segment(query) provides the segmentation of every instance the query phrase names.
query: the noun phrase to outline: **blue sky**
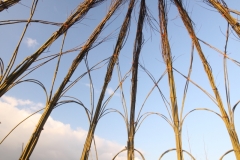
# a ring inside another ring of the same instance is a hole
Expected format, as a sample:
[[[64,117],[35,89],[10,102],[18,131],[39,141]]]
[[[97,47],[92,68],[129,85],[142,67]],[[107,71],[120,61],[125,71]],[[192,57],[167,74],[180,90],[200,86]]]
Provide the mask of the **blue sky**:
[[[43,159],[41,152],[46,153],[46,157],[53,159],[65,159],[59,151],[64,151],[65,155],[69,155],[66,159],[78,159],[81,154],[84,138],[79,138],[74,134],[85,135],[89,126],[87,117],[83,109],[77,105],[67,104],[54,109],[44,131],[39,141],[39,145],[33,153],[33,159]],[[192,113],[185,121],[182,136],[184,149],[190,151],[198,159],[218,159],[227,151],[231,149],[231,144],[224,123],[215,115],[209,112],[198,111]],[[23,83],[13,88],[0,99],[2,110],[0,116],[2,124],[0,126],[4,132],[0,132],[0,139],[19,121],[38,108],[44,107],[46,100],[44,93],[38,86],[30,83]],[[151,160],[158,159],[163,152],[171,148],[175,148],[174,133],[170,126],[163,119],[153,114],[143,122],[135,137],[135,147],[143,152],[146,159]],[[194,23],[195,30],[198,37],[224,52],[226,27],[227,23],[221,15],[203,2],[186,0],[184,4]],[[99,120],[95,134],[98,138],[97,146],[101,156],[100,159],[110,159],[112,155],[107,155],[107,153],[115,154],[125,146],[127,141],[127,132],[123,119],[116,113],[111,113]],[[169,0],[168,29],[170,43],[174,60],[173,66],[187,76],[189,66],[191,47],[191,41],[175,6]],[[69,29],[63,50],[68,50],[83,44],[106,13],[111,1],[108,0],[100,5],[90,10],[84,19]],[[157,81],[166,68],[161,55],[160,34],[152,29],[145,22],[144,35],[145,43],[141,52],[140,61],[151,73]],[[127,3],[114,14],[110,20],[109,24],[100,36],[99,40],[109,35],[107,41],[91,50],[88,57],[90,67],[112,55],[118,33],[127,9]],[[15,65],[19,64],[24,58],[32,54],[57,30],[59,26],[31,23],[22,42]],[[44,20],[55,22],[64,22],[71,13],[81,1],[73,0],[69,1],[63,0],[55,0],[49,1],[43,0],[38,3],[33,19]],[[39,114],[21,125],[21,129],[16,130],[0,147],[0,158],[15,159],[19,156],[19,147],[22,143],[26,143],[40,116]],[[22,24],[6,25],[0,25],[0,55],[6,66],[26,24]],[[223,56],[201,43],[203,51],[212,69],[216,84],[226,107],[223,71]],[[120,55],[119,60],[122,76],[128,72],[131,66],[134,40],[139,9],[139,2],[133,13],[129,35]],[[219,113],[219,109],[205,94],[192,84],[190,84],[185,104],[184,115],[189,111],[195,108],[206,108],[211,109]],[[19,19],[28,19],[32,1],[24,0],[18,4],[0,13],[0,20]],[[136,110],[137,115],[148,93],[154,85],[152,81],[143,70],[139,68]],[[49,93],[57,58],[32,73],[26,78],[35,78],[41,81]],[[212,91],[198,55],[194,50],[194,61],[191,79],[207,91],[213,95]],[[77,97],[90,109],[89,77],[85,75],[66,95]],[[231,101],[232,107],[239,99],[239,67],[228,60],[229,75],[231,91]],[[150,112],[157,112],[169,116],[160,95],[156,88],[148,99],[141,113]],[[63,56],[53,92],[55,92],[67,72],[70,65],[78,52],[73,52]],[[96,106],[107,67],[106,63],[103,67],[91,73],[95,90],[94,101]],[[239,60],[239,40],[231,32],[227,52],[231,58]],[[184,78],[174,71],[179,106],[181,106],[185,82]],[[118,89],[106,107],[118,109],[123,112],[120,93]],[[59,53],[62,40],[60,36],[40,57]],[[105,101],[119,85],[116,69],[114,69],[113,77],[108,87]],[[131,76],[130,74],[123,85],[128,111],[130,106]],[[154,18],[158,21],[157,0],[146,1],[146,3]],[[169,101],[169,92],[167,75],[158,84],[165,96]],[[71,79],[72,81],[86,71],[85,64],[81,63]],[[240,135],[240,109],[236,108],[235,119],[236,130]],[[231,0],[228,4],[231,9],[239,10],[240,2]],[[166,160],[176,159],[175,153],[171,152],[162,159]],[[233,152],[225,159],[234,159]],[[15,113],[14,120],[9,118],[11,113]],[[17,135],[23,135],[22,141],[17,139]],[[70,148],[77,152],[72,152],[66,148]],[[65,140],[67,136],[70,140]],[[124,158],[124,154],[119,157]],[[186,156],[186,160],[191,159]],[[12,152],[17,154],[8,154]],[[57,143],[58,147],[54,148]]]

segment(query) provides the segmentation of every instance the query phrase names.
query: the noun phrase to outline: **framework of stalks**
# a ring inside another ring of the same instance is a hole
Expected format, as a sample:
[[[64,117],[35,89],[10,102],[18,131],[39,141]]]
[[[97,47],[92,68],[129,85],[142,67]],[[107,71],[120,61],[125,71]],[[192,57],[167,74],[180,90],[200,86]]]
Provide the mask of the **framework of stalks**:
[[[15,129],[30,117],[39,112],[44,111],[39,120],[37,125],[23,151],[20,156],[20,160],[28,160],[31,156],[37,144],[45,124],[54,108],[64,104],[73,103],[80,105],[86,113],[89,123],[89,128],[81,156],[80,160],[88,160],[92,149],[91,146],[94,142],[94,148],[97,160],[98,154],[94,134],[98,123],[101,118],[106,115],[113,112],[119,113],[123,118],[126,126],[127,134],[127,143],[125,148],[115,154],[113,160],[121,153],[127,151],[127,160],[134,160],[136,151],[145,160],[143,153],[135,148],[134,144],[136,133],[145,119],[151,115],[157,115],[164,119],[172,128],[174,132],[176,148],[168,149],[160,155],[159,159],[161,159],[168,153],[172,151],[176,151],[178,160],[184,160],[183,153],[186,153],[191,159],[195,160],[193,154],[182,148],[182,130],[184,121],[188,115],[194,111],[202,110],[214,113],[220,117],[225,125],[232,143],[232,149],[223,154],[220,158],[221,160],[229,153],[234,152],[237,160],[240,160],[240,145],[235,127],[234,118],[234,112],[240,101],[238,101],[232,108],[230,100],[230,84],[228,76],[227,59],[240,66],[240,64],[237,60],[233,59],[227,55],[227,50],[230,26],[240,38],[240,26],[238,22],[230,13],[232,13],[240,15],[240,12],[229,8],[223,0],[205,0],[205,2],[213,7],[225,18],[228,23],[224,52],[211,45],[197,37],[193,27],[193,23],[184,7],[181,0],[171,0],[177,8],[187,31],[192,41],[190,64],[187,77],[177,69],[173,67],[173,59],[168,37],[168,21],[167,0],[158,0],[159,33],[160,33],[162,56],[166,69],[159,79],[156,81],[150,72],[139,62],[139,58],[144,41],[143,34],[144,19],[149,18],[148,11],[145,0],[112,0],[108,11],[106,15],[94,30],[86,42],[76,47],[66,51],[63,50],[68,29],[75,24],[84,18],[90,9],[105,1],[106,0],[86,0],[82,2],[64,23],[59,23],[41,20],[32,20],[39,0],[33,0],[29,18],[28,20],[8,20],[0,21],[0,26],[21,23],[26,23],[25,27],[18,43],[5,70],[4,62],[0,57],[0,97],[15,86],[24,82],[30,82],[39,85],[44,91],[46,95],[46,103],[45,107],[35,112],[18,123],[0,142],[0,146]],[[92,49],[105,41],[108,37],[97,43],[97,41],[107,23],[114,13],[123,5],[129,2],[127,12],[121,26],[112,56],[101,61],[90,67],[88,63],[88,54]],[[14,68],[16,59],[19,53],[19,48],[22,43],[24,37],[30,23],[39,23],[58,26],[59,28],[39,49]],[[218,90],[214,80],[211,68],[202,50],[199,41],[223,55],[224,77],[227,105],[227,112],[224,106]],[[140,2],[140,6],[137,24],[137,29],[133,47],[132,62],[130,70],[122,77],[120,68],[119,59],[120,54],[129,33],[133,10],[137,3]],[[197,108],[190,110],[187,114],[183,115],[184,108],[188,90],[189,82],[198,88],[204,93],[218,106],[220,113],[206,108]],[[190,78],[192,70],[194,47],[197,50],[215,97],[210,94]],[[43,84],[38,79],[24,79],[31,73],[54,59],[57,59],[56,67],[53,76],[49,93]],[[136,115],[136,109],[138,81],[138,66],[150,77],[154,84],[143,103],[137,116]],[[66,95],[67,91],[74,87],[84,76],[88,76],[90,83],[90,92],[91,102],[90,109],[78,98]],[[141,114],[143,107],[153,91],[157,88],[168,112],[168,116],[162,114],[157,112],[148,112]],[[101,68],[108,64],[102,89],[96,106],[94,106],[94,87],[91,72]],[[55,92],[53,93],[63,55],[78,51],[79,52],[69,68],[67,73]],[[174,73],[177,73],[186,79],[181,108],[177,100],[177,95]],[[60,36],[63,36],[62,44],[59,53],[39,58],[42,54],[53,42],[57,40]],[[107,88],[112,78],[114,67],[117,69],[119,83],[113,94],[104,101]],[[131,90],[130,113],[129,116],[123,89],[123,84],[130,74],[132,75],[131,84]],[[123,109],[125,113],[113,108],[106,108],[109,102],[117,90],[120,90]],[[168,85],[170,101],[169,103],[158,84],[166,74],[168,78]],[[72,83],[70,80],[81,62],[85,64],[87,71],[80,75]],[[0,2],[0,12],[19,2],[21,0],[6,0]]]

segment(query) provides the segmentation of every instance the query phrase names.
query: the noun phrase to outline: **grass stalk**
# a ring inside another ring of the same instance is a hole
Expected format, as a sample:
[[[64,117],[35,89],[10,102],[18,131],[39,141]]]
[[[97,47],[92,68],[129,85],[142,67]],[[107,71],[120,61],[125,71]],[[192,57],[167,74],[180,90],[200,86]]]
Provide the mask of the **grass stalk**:
[[[183,160],[182,144],[181,133],[181,127],[179,121],[178,108],[176,96],[176,91],[174,77],[173,73],[172,60],[171,51],[168,39],[167,24],[167,16],[166,3],[168,3],[164,0],[159,0],[159,14],[160,28],[161,40],[162,52],[162,56],[166,65],[168,74],[168,79],[170,92],[171,106],[171,112],[173,119],[173,127],[175,135],[176,146],[177,158],[179,160]]]
[[[127,156],[128,156],[128,160],[134,160],[134,144],[135,128],[135,113],[137,89],[137,83],[138,69],[139,57],[141,50],[143,42],[143,31],[142,33],[143,28],[144,20],[146,13],[146,9],[145,0],[141,0],[140,12],[139,15],[137,27],[137,31],[134,46],[133,56],[132,73],[132,77],[131,96],[131,102],[130,117],[130,121],[129,125],[130,125],[128,133],[128,140],[127,147],[128,151]]]
[[[56,67],[53,78],[51,87],[50,91],[49,100],[51,99],[52,95],[52,93],[54,86],[58,71],[61,59],[62,56],[62,52],[65,40],[67,32],[66,31],[63,37],[62,43],[60,51],[60,55],[59,55]]]
[[[59,23],[47,21],[41,20],[32,20],[34,19],[28,20],[23,20],[17,19],[19,20],[6,20],[0,21],[0,25],[7,25],[20,23],[24,23],[29,21],[31,23],[36,23],[45,24],[57,26],[60,26],[64,23]]]

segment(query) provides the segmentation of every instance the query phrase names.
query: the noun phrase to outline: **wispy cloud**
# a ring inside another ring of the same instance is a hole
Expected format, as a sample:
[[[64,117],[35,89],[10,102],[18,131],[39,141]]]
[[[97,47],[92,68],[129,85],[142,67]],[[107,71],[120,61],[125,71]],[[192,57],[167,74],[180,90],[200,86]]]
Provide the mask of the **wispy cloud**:
[[[112,95],[114,93],[114,96],[121,96],[119,94],[115,92],[115,94],[114,91],[111,87],[108,87],[106,90],[106,91],[108,95]]]
[[[6,104],[8,104],[15,107],[20,107],[20,105],[22,109],[23,108],[28,111],[36,111],[44,107],[45,106],[41,103],[35,103],[29,100],[16,99],[16,98],[11,97],[7,96],[3,96],[2,98]]]
[[[92,85],[88,83],[87,83],[83,85],[86,85],[84,86],[90,87]]]
[[[38,46],[38,43],[36,39],[28,38],[26,38],[25,43],[26,43],[28,48],[34,48],[37,44]]]
[[[32,154],[31,159],[38,160],[47,159],[56,160],[60,160],[79,159],[87,133],[87,131],[80,128],[73,130],[69,124],[65,124],[59,121],[54,120],[52,117],[50,117],[45,125],[38,143],[36,148]],[[38,121],[42,114],[36,114],[28,120],[22,124],[1,144],[0,151],[0,159],[18,159],[21,152],[22,143],[26,144],[32,132],[35,128]],[[23,105],[37,104],[33,102],[28,100],[20,100],[12,97],[4,96],[0,100],[0,109],[1,125],[0,140],[17,124],[22,120],[28,116],[29,116],[31,112],[25,109],[19,109],[18,106]],[[114,142],[101,138],[96,135],[95,138],[97,146],[99,158],[101,160],[108,160],[112,159],[115,154],[119,151],[125,147],[115,142]],[[126,160],[125,154],[120,156],[115,160]],[[139,158],[134,158],[137,160]]]
[[[115,94],[114,91],[111,87],[108,87],[106,90],[106,92],[110,97],[113,93],[114,93],[114,95],[112,96],[120,96],[118,92],[117,94],[115,91]],[[88,87],[89,87],[92,85],[88,83],[83,84]],[[99,92],[99,91],[95,89],[95,91]]]
[[[107,88],[107,90],[106,90],[109,95],[112,95],[114,92],[115,91],[111,88]]]

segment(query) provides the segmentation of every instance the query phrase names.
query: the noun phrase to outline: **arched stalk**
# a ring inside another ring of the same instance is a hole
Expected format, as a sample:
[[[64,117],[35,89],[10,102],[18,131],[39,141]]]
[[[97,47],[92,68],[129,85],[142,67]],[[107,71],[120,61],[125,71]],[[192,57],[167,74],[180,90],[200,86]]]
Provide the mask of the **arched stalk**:
[[[116,160],[114,159],[121,153],[127,150],[126,148],[124,149],[123,149],[116,154],[113,158],[112,160]],[[145,160],[145,158],[141,152],[136,149],[133,150],[137,152],[138,152],[142,158],[142,160]]]
[[[224,156],[223,154],[219,160],[221,160],[228,154],[234,151],[235,150],[230,150],[225,153],[224,152]]]
[[[175,148],[171,149],[170,149],[166,151],[160,156],[159,160],[161,160],[163,156],[169,152],[176,150]],[[191,153],[188,152],[184,150],[181,150],[184,152],[188,154],[192,159],[192,160],[196,160]]]

